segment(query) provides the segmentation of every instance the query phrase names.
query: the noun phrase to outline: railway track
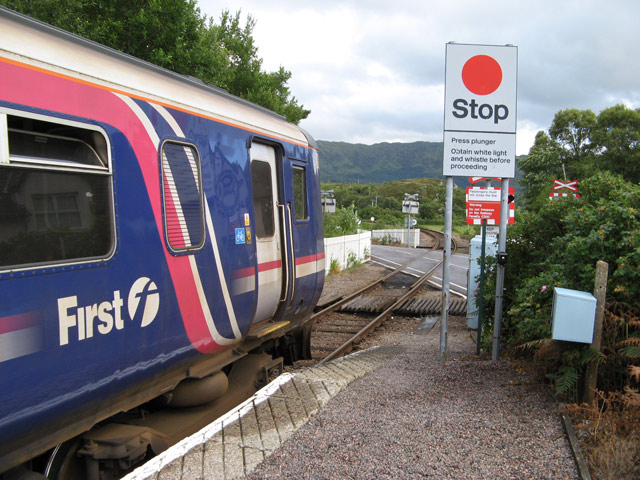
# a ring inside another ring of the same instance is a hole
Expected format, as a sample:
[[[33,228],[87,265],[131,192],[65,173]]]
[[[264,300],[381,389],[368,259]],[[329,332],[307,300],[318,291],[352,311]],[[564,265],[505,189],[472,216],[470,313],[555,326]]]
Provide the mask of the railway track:
[[[416,294],[424,291],[423,283],[443,264],[440,262],[422,276],[413,281],[404,279],[396,282],[397,277],[407,265],[402,265],[392,272],[348,296],[334,303],[313,315],[310,319],[313,323],[311,338],[311,347],[312,363],[324,363],[350,352],[355,345],[371,333],[395,312],[406,308],[408,313],[419,304],[425,307],[439,308],[440,304],[438,299],[424,298],[415,301]],[[425,308],[418,307],[412,315],[420,315]],[[460,310],[465,307],[462,303],[453,307]],[[375,289],[374,295],[367,295]]]
[[[421,234],[423,234],[432,238],[432,250],[441,250],[444,245],[444,232],[439,231],[430,229],[420,228]],[[452,235],[452,253],[456,253],[458,247],[456,239]],[[421,245],[423,243],[421,238]],[[428,242],[424,242],[425,244]]]

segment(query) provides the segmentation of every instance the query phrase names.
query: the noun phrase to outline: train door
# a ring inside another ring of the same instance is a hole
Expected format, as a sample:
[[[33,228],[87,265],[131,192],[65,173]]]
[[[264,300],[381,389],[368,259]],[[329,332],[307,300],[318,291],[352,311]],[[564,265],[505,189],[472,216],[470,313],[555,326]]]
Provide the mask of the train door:
[[[274,147],[254,142],[251,147],[251,165],[255,222],[254,226],[258,268],[258,295],[254,323],[274,317],[279,302],[285,298],[287,294],[289,281],[286,253],[282,251],[284,230],[280,214],[277,210],[278,203],[278,170],[276,164],[276,155]]]
[[[287,314],[298,314],[308,301],[309,292],[315,290],[316,259],[315,240],[309,205],[309,181],[308,176],[309,172],[308,163],[300,159],[288,158],[286,172],[284,176],[284,186],[287,197],[286,206],[286,211],[288,230],[288,237],[292,261],[292,279],[287,306]]]

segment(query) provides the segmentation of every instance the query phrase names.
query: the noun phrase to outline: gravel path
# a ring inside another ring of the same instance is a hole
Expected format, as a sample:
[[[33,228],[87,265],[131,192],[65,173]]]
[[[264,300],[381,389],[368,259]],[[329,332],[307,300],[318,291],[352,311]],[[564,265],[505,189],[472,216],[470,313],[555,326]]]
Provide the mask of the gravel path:
[[[406,345],[406,351],[342,392],[251,474],[254,479],[378,478],[391,479],[578,479],[577,470],[555,405],[532,376],[503,361],[480,360],[474,357],[475,347],[463,318],[451,317],[450,322],[447,361],[439,361],[439,323],[428,334],[418,334],[419,319],[399,319],[374,341],[380,345]],[[396,328],[404,320],[408,328]]]

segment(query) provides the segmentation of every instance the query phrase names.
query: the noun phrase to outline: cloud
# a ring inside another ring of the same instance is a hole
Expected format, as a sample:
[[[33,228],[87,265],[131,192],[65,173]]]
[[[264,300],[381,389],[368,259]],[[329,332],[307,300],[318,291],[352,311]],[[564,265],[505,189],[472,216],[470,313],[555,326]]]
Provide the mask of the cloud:
[[[421,0],[328,0],[321,2],[298,0],[226,0],[201,0],[197,3],[203,12],[216,19],[223,9],[251,14],[257,20],[254,35],[265,70],[276,70],[280,65],[293,73],[289,85],[294,96],[313,113],[300,124],[318,139],[368,143],[418,140],[441,141],[443,116],[445,45],[448,41],[484,44],[513,44],[518,46],[518,121],[517,154],[527,153],[538,130],[548,129],[556,112],[566,108],[592,109],[596,113],[614,104],[623,103],[633,108],[640,108],[640,63],[637,59],[640,43],[636,24],[640,14],[640,3],[621,0],[580,0],[531,2],[456,0],[445,2],[425,2]]]

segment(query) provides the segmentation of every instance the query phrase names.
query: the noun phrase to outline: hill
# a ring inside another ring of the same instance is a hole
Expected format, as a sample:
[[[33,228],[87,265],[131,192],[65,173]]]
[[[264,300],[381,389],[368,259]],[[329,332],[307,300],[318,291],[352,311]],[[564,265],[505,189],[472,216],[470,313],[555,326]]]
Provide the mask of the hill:
[[[363,183],[381,183],[410,178],[442,178],[442,168],[443,146],[442,142],[382,143],[372,145],[354,144],[343,142],[318,141],[320,162],[320,177],[322,182]]]
[[[421,178],[443,179],[442,171],[443,153],[443,143],[421,141],[409,143],[379,143],[370,145],[318,140],[317,143],[319,148],[320,178],[322,183],[358,183],[365,184],[390,182],[398,180]],[[462,188],[468,185],[468,177],[454,177],[454,183]],[[516,171],[516,179],[510,185],[519,193],[518,179],[520,172]]]

